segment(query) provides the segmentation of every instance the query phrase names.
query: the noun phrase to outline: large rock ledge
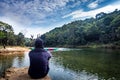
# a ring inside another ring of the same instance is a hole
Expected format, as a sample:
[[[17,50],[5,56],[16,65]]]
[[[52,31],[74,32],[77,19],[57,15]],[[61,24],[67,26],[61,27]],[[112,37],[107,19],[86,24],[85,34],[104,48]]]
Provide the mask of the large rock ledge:
[[[22,53],[26,51],[29,51],[29,48],[25,47],[7,47],[6,49],[2,49],[4,48],[0,49],[0,55],[8,55],[13,54]]]
[[[28,72],[28,68],[17,68],[14,67],[7,69],[5,73],[5,77],[4,78],[0,78],[0,80],[51,80],[49,76],[47,76],[41,79],[31,79],[27,73]]]

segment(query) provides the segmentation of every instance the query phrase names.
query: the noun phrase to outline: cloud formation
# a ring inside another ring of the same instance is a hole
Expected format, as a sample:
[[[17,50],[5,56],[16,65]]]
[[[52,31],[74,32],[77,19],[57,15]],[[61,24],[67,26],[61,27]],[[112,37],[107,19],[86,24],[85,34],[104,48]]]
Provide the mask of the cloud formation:
[[[40,21],[45,22],[45,19],[49,16],[53,15],[53,14],[56,10],[65,6],[68,1],[69,0],[33,0],[25,2],[26,1],[20,0],[5,0],[4,2],[0,2],[1,14],[3,14],[3,15],[11,18],[15,20],[16,21],[20,22],[21,23],[25,22],[28,23],[32,23],[29,21],[37,21],[37,23],[39,19],[39,21],[42,20]]]
[[[93,9],[97,7],[98,5],[98,1],[95,1],[91,3],[87,6],[92,9]]]
[[[63,18],[71,17],[71,19],[84,19],[88,18],[95,17],[95,15],[101,12],[109,13],[114,11],[116,9],[120,10],[120,6],[119,3],[113,3],[113,4],[105,6],[106,7],[99,8],[94,10],[86,11],[81,10],[83,9],[77,10],[75,11],[62,17]]]
[[[25,2],[25,0],[3,0],[5,1],[0,1],[0,20],[8,23],[13,26],[14,29],[16,34],[18,33],[21,28],[23,30],[25,28],[29,29],[31,27],[36,27],[36,23],[38,27],[44,27],[46,26],[42,26],[45,24],[49,22],[54,22],[55,20],[48,17],[55,16],[56,14],[54,13],[58,11],[57,10],[63,7],[67,4],[68,0],[29,0]],[[42,34],[44,30],[42,30],[41,32]],[[41,25],[42,23],[43,25]]]

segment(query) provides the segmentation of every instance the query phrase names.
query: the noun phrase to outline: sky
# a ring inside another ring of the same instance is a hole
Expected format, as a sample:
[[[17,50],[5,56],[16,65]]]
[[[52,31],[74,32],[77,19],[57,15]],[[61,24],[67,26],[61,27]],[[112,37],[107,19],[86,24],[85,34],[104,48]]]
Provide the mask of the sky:
[[[9,24],[13,27],[15,35],[16,34],[19,34],[17,33],[22,32],[25,36],[30,38],[31,35],[34,35],[34,38],[36,38],[37,34],[41,35],[47,32],[48,32],[56,27],[60,27],[65,24],[67,24],[73,21],[78,20],[83,20],[87,18],[95,17],[95,15],[101,12],[109,13],[114,11],[116,9],[120,10],[120,0],[0,0],[0,21],[2,21]]]

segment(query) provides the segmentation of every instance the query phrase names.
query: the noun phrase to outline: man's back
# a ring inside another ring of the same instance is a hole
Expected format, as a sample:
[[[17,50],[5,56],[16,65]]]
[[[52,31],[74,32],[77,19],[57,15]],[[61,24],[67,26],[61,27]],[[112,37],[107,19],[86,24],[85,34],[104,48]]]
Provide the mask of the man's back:
[[[48,62],[49,64],[49,59],[51,56],[49,53],[42,48],[35,48],[35,49],[29,52],[30,64],[29,71],[28,69],[28,74],[33,78],[41,78],[46,76],[49,70],[49,66]]]

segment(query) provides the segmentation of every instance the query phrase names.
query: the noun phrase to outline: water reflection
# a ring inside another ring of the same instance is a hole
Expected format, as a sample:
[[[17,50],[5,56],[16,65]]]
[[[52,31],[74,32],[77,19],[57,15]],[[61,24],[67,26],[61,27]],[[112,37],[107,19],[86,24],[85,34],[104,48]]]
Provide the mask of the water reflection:
[[[6,69],[11,67],[13,63],[12,63],[15,56],[0,56],[0,77],[3,76]]]
[[[28,67],[29,66],[29,62],[28,53],[27,55],[28,52],[25,53],[24,54],[22,53],[14,55],[8,55],[2,56],[4,55],[0,56],[0,77],[4,75],[4,73],[6,70],[7,69],[11,67]]]
[[[53,80],[99,80],[103,79],[108,80],[120,80],[120,51],[118,50],[94,49],[72,49],[64,48],[60,48],[52,52],[53,56],[51,60],[50,61],[50,70],[49,74],[52,79]],[[29,62],[28,53],[27,51],[26,53],[17,55],[1,56],[0,57],[0,76],[2,76],[5,70],[10,67],[27,67],[29,66]]]
[[[12,67],[19,67],[17,68],[24,67],[28,67],[29,65],[29,61],[28,52],[23,53],[25,54],[20,54],[18,55],[14,58]]]
[[[81,71],[77,70],[78,71],[75,71],[71,69],[69,69],[69,68],[62,65],[61,66],[61,61],[59,64],[58,60],[57,62],[58,58],[53,57],[50,62],[51,62],[50,66],[50,70],[49,75],[51,76],[52,80],[98,80],[98,76],[93,74],[88,74],[85,70]],[[59,59],[61,59],[60,57]]]
[[[99,80],[103,79],[118,80],[120,80],[120,68],[119,70],[120,64],[120,54],[119,50],[112,50],[98,49],[94,50],[96,49],[87,49],[83,50],[85,49],[81,50],[75,51],[77,50],[70,51],[58,52],[54,52],[54,57],[57,58],[56,61],[58,63],[61,65],[65,66],[64,67],[74,71],[75,72],[81,75],[81,73],[81,72],[85,70],[85,72],[87,72],[88,75],[87,75],[85,75],[87,79],[89,75],[94,76],[93,78],[97,79],[96,80],[101,79]],[[89,80],[84,78],[83,80]],[[81,76],[80,78],[77,78],[81,80]],[[80,73],[78,73],[79,71]],[[97,78],[98,75],[98,79]]]

